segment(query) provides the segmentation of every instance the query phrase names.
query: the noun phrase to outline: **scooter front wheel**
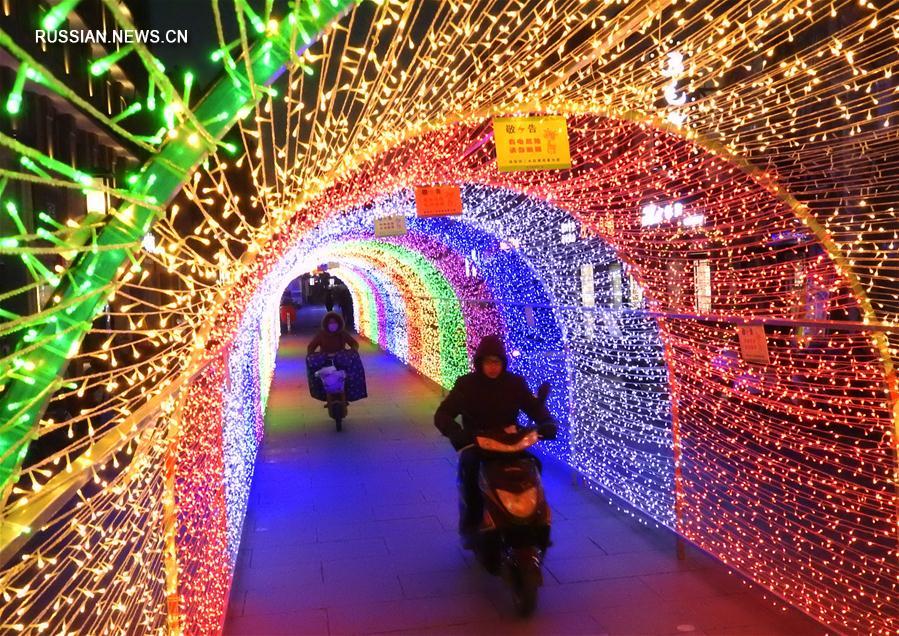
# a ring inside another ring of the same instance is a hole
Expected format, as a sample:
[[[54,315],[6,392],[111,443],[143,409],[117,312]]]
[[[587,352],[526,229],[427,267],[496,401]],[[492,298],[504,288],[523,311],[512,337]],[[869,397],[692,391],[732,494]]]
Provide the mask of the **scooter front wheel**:
[[[347,411],[345,402],[335,400],[328,404],[328,410],[329,414],[335,421],[335,425],[338,432],[342,431],[342,423]]]
[[[513,595],[513,600],[517,613],[522,617],[530,616],[536,608],[538,589],[542,584],[542,576],[540,559],[533,550],[517,551],[514,558],[506,560],[504,564],[504,577],[510,585]]]
[[[539,584],[539,573],[534,573],[526,571],[519,571],[517,579],[513,585],[513,599],[517,613],[522,617],[527,617],[531,615],[536,608]]]

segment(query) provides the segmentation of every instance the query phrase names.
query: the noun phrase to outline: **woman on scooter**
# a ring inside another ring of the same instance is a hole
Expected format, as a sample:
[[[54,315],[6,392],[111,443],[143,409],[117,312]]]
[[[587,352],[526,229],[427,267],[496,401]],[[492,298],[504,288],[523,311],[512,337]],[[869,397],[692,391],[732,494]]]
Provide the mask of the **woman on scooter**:
[[[307,348],[307,353],[312,355],[319,347],[323,353],[337,353],[348,347],[354,350],[358,350],[359,346],[357,342],[344,327],[344,321],[340,314],[333,312],[327,312],[323,318],[320,330],[310,342]]]
[[[483,513],[481,495],[477,481],[480,462],[480,452],[473,444],[477,434],[502,435],[506,427],[517,423],[519,411],[524,411],[538,426],[542,436],[551,439],[555,437],[557,425],[543,402],[532,394],[524,377],[507,371],[508,360],[503,342],[499,336],[491,335],[483,338],[476,350],[473,360],[474,372],[459,377],[452,389],[437,409],[434,422],[439,431],[450,440],[456,450],[460,451],[458,468],[460,481],[463,485],[463,508],[460,512],[459,531],[465,546],[470,547],[470,537],[477,529]],[[462,419],[461,425],[454,419],[460,415]]]

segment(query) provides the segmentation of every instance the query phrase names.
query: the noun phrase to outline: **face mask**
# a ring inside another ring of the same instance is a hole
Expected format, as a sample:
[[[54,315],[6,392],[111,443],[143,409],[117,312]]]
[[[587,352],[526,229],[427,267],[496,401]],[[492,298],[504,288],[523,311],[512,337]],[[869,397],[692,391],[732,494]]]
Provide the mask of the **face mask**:
[[[338,325],[334,323],[329,323],[327,327],[328,331],[333,333],[337,331],[338,331]]]

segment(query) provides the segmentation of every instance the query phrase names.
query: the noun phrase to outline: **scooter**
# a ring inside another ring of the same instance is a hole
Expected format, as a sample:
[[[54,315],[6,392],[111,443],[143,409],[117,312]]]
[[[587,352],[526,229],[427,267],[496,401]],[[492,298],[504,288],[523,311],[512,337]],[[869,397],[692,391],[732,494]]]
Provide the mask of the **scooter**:
[[[538,588],[543,584],[542,565],[549,542],[551,516],[542,485],[538,460],[525,451],[539,440],[536,430],[524,430],[508,435],[508,441],[500,441],[491,437],[478,436],[475,441],[483,456],[479,477],[479,484],[484,504],[484,516],[473,546],[478,561],[492,574],[499,574],[511,588],[516,609],[521,616],[529,616],[536,607]]]
[[[542,438],[537,429],[519,427],[513,424],[506,428],[502,435],[490,436],[476,436],[475,443],[481,454],[479,485],[483,502],[483,518],[476,535],[469,539],[477,559],[490,574],[501,576],[511,588],[516,609],[520,616],[528,616],[535,610],[539,588],[543,583],[542,564],[550,542],[551,514],[542,485],[539,459],[525,451]],[[545,401],[549,386],[543,385],[537,397]],[[460,483],[460,496],[464,492]]]
[[[337,369],[334,363],[334,356],[329,356],[331,364],[317,371],[315,375],[321,379],[326,391],[326,400],[325,407],[330,417],[334,419],[337,432],[342,431],[342,423],[348,412],[348,401],[346,400],[345,387],[346,371]]]

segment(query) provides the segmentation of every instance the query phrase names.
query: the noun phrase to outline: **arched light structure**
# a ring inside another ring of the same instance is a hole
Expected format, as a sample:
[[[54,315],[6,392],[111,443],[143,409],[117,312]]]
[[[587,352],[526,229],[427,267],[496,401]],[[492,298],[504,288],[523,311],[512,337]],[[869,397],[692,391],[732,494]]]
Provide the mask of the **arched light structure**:
[[[2,210],[18,229],[0,243],[4,254],[19,257],[34,281],[8,293],[17,296],[50,285],[50,307],[29,316],[3,314],[3,334],[17,334],[16,356],[4,356],[0,474],[5,483],[3,553],[17,556],[0,573],[0,583],[17,594],[0,612],[0,623],[22,629],[101,629],[215,632],[221,625],[276,346],[276,303],[291,251],[331,218],[411,209],[406,191],[414,185],[459,183],[468,209],[461,220],[415,221],[405,239],[374,241],[367,230],[313,247],[344,256],[361,323],[383,344],[445,384],[460,372],[483,315],[493,317],[512,343],[528,343],[518,364],[529,377],[567,372],[568,449],[554,449],[585,474],[838,632],[893,633],[897,630],[896,480],[899,397],[895,372],[897,303],[894,110],[893,7],[843,1],[825,4],[692,3],[689,8],[651,1],[617,5],[576,2],[442,3],[430,14],[419,3],[389,0],[359,7],[326,39],[294,56],[346,3],[297,1],[283,21],[248,0],[235,2],[240,41],[226,42],[216,9],[223,77],[211,95],[192,106],[188,80],[180,93],[144,46],[112,55],[139,55],[163,106],[152,131],[132,132],[133,104],[114,117],[95,109],[2,32],[0,42],[21,64],[6,110],[20,111],[23,85],[40,82],[155,157],[126,187],[106,188],[42,151],[1,136],[25,171],[4,170],[4,178],[111,195],[111,219],[75,218],[73,228],[44,223],[31,234],[8,195]],[[501,174],[495,167],[491,116],[529,113],[566,115],[573,162],[570,170]],[[763,327],[770,363],[747,362],[736,333],[745,322]],[[235,160],[217,154],[189,176],[211,149],[238,150],[220,136],[236,120],[247,152]],[[458,273],[468,258],[467,273],[497,308],[476,310]],[[515,212],[541,208],[560,225],[533,224],[519,237]],[[109,396],[75,414],[59,417],[60,406],[103,389]],[[115,328],[94,327],[78,352],[77,344],[108,299]],[[145,283],[147,262],[163,268],[178,282],[157,287]],[[119,27],[134,27],[118,1],[103,0]],[[77,2],[61,2],[45,18],[58,27]],[[508,274],[520,266],[538,281],[521,287]],[[254,195],[234,192],[238,173],[253,181]],[[610,400],[582,404],[574,400],[595,389]],[[547,341],[532,340],[528,306]],[[285,86],[267,86],[288,61]],[[16,554],[34,527],[33,550]],[[169,197],[183,184],[185,194],[166,210]],[[77,490],[83,504],[59,508]],[[99,72],[116,61],[107,57],[90,65]],[[69,378],[60,375],[69,357],[77,363]],[[52,392],[52,414],[36,417]],[[61,272],[40,260],[58,257]],[[143,240],[152,218],[155,241]]]
[[[850,549],[859,533],[869,537],[865,550],[851,549],[860,564],[883,564],[891,550],[885,529],[894,524],[895,510],[877,504],[891,495],[892,429],[891,364],[880,336],[833,324],[830,332],[809,336],[789,327],[797,309],[797,279],[803,296],[811,284],[826,294],[830,315],[865,316],[869,310],[855,278],[847,274],[828,237],[789,199],[758,176],[670,132],[622,120],[583,116],[568,119],[573,148],[585,154],[564,180],[551,173],[498,174],[490,158],[490,143],[465,156],[481,129],[475,124],[405,142],[350,180],[337,184],[301,212],[302,226],[286,230],[274,247],[277,254],[299,239],[311,220],[375,202],[409,184],[453,181],[499,187],[549,201],[574,216],[580,226],[604,239],[616,252],[644,291],[648,308],[658,317],[672,400],[674,526],[680,533],[785,596],[808,586],[803,577],[828,578],[834,588],[855,585],[847,573],[833,574],[817,557],[818,550],[839,540]],[[775,363],[767,369],[740,361],[735,325],[750,319],[767,320],[769,347]],[[816,504],[829,488],[852,491],[863,515],[874,523],[825,534],[815,529],[829,517],[832,528],[845,513]],[[701,226],[644,221],[647,205],[665,206],[677,201],[705,219]],[[795,455],[784,447],[785,439],[791,448],[825,448],[858,478],[826,479],[812,453]],[[769,543],[764,529],[751,521],[760,517],[796,536],[796,543]],[[814,612],[828,614],[823,588],[804,597]],[[653,193],[627,188],[646,174],[659,174]],[[854,389],[837,388],[834,378],[851,368]],[[712,268],[710,290],[702,291],[702,261]],[[738,546],[767,546],[750,560]],[[808,493],[807,483],[830,484]],[[815,358],[832,361],[826,366],[808,364]],[[782,243],[785,232],[798,239]],[[824,432],[813,423],[827,421]],[[864,405],[864,419],[854,414]],[[815,525],[802,522],[814,514]],[[870,458],[858,464],[860,452]]]

